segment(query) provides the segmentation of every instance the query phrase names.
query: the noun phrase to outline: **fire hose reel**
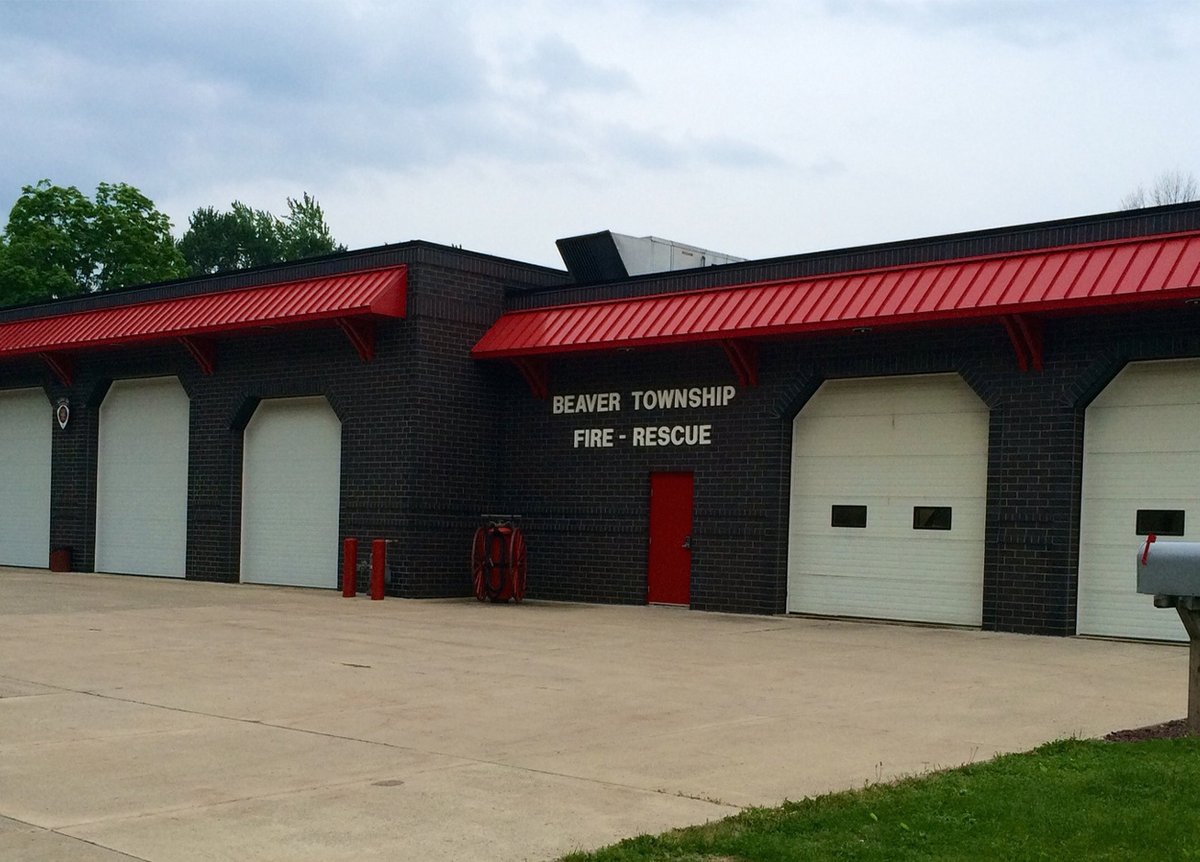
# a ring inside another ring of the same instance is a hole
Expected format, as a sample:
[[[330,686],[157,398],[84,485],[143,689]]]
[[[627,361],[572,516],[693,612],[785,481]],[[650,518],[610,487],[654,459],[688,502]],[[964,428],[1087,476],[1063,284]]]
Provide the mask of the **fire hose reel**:
[[[506,602],[510,599],[518,603],[522,601],[525,593],[527,576],[527,558],[525,540],[522,532],[515,522],[520,517],[513,515],[490,515],[484,514],[484,524],[476,530],[473,543],[471,565],[474,595],[479,601]]]

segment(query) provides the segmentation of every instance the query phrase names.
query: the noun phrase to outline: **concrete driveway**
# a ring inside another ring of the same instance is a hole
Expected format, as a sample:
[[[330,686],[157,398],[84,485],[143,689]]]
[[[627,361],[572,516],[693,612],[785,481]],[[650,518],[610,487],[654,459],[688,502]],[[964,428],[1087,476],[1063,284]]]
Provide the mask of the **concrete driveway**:
[[[723,817],[746,805],[765,804],[989,757],[1067,735],[1090,736],[1185,714],[1185,648],[802,619],[719,615],[664,608],[540,604],[489,607],[468,601],[345,600],[330,592],[0,569],[0,858],[7,860],[396,860],[543,859],[636,834]]]

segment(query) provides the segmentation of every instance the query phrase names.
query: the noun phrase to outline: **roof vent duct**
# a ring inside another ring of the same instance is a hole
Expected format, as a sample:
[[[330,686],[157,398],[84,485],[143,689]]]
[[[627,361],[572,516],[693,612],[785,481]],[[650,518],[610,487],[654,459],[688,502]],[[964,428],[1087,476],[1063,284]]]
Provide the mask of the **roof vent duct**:
[[[742,261],[746,259],[652,236],[636,237],[606,231],[556,240],[556,244],[567,268],[578,284],[617,280],[633,276],[674,271]]]

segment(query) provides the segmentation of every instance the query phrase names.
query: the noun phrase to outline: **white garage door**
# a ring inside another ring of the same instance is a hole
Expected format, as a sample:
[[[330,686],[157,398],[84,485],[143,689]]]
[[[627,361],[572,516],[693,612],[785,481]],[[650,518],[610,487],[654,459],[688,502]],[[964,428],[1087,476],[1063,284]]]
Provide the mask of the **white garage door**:
[[[1130,363],[1087,408],[1085,419],[1077,630],[1082,634],[1177,640],[1185,640],[1185,632],[1174,610],[1154,609],[1151,597],[1136,593],[1135,553],[1145,536],[1138,533],[1140,511],[1143,530],[1155,531],[1165,541],[1200,540],[1200,360]]]
[[[794,420],[788,582],[788,611],[808,613],[974,625],[981,623],[989,410],[961,379],[953,374],[827,381]]]
[[[337,586],[341,444],[341,423],[324,398],[263,400],[245,430],[243,476],[241,578],[245,582],[333,588]]]
[[[190,401],[176,377],[114,381],[100,407],[97,470],[96,572],[184,577],[186,553],[188,461]]]
[[[48,567],[49,553],[52,413],[49,401],[40,388],[0,392],[0,565]]]

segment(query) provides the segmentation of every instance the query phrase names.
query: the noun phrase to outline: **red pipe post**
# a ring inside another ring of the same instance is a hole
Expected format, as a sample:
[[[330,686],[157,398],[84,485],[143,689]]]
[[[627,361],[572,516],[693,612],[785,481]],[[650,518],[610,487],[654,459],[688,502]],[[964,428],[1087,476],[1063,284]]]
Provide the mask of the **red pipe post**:
[[[342,592],[343,597],[352,598],[356,596],[358,542],[357,538],[345,538],[343,547]]]
[[[372,542],[371,565],[370,599],[375,600],[382,600],[384,596],[384,576],[386,557],[386,540],[377,539]]]

